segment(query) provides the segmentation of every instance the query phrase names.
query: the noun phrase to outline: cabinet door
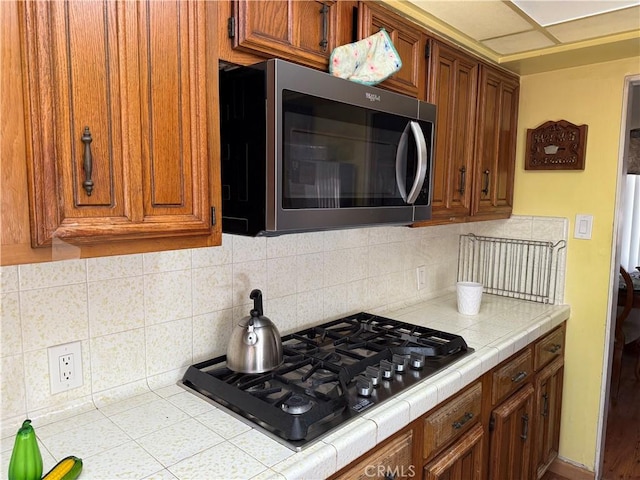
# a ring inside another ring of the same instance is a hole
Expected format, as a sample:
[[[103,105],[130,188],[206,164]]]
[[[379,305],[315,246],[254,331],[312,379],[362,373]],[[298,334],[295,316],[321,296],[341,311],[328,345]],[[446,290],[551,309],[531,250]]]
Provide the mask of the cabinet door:
[[[68,235],[70,226],[108,219],[114,223],[125,223],[131,220],[125,200],[124,167],[127,151],[123,136],[123,112],[126,101],[126,90],[121,80],[126,63],[124,59],[127,32],[121,5],[109,2],[21,2],[23,55],[25,59],[25,96],[31,203],[32,245],[37,246],[51,244],[53,236],[60,236],[63,229]]]
[[[424,100],[426,96],[426,78],[427,72],[425,51],[427,39],[426,35],[414,24],[406,21],[388,10],[373,3],[360,3],[358,15],[358,38],[365,38],[378,32],[381,28],[385,28],[391,39],[402,61],[402,67],[398,72],[380,84],[383,87]]]
[[[337,476],[332,478],[332,480],[363,480],[372,479],[385,480],[390,478],[397,479],[405,479],[414,478],[416,474],[412,460],[413,456],[413,430],[408,430],[399,434],[385,445],[375,450],[360,461]]]
[[[209,175],[207,141],[207,87],[205,36],[205,7],[196,2],[150,0],[136,3],[136,10],[129,6],[130,15],[135,17],[139,34],[138,71],[139,86],[133,85],[128,95],[131,100],[140,98],[140,111],[131,112],[135,117],[128,117],[133,127],[135,118],[141,118],[139,149],[133,143],[129,165],[136,166],[135,159],[139,156],[141,160],[140,171],[142,178],[142,216],[139,220],[145,223],[162,223],[167,219],[165,230],[188,231],[191,227],[205,232],[210,229]],[[137,179],[137,174],[130,169],[131,180]],[[129,141],[137,138],[133,133]]]
[[[489,477],[493,480],[511,480],[515,479],[526,480],[530,478],[530,464],[531,449],[530,426],[533,410],[533,394],[534,390],[532,384],[528,384],[506,400],[492,412],[490,428],[491,432],[490,443]]]
[[[233,40],[233,46],[242,50],[274,57],[286,58],[315,68],[326,69],[336,36],[335,32],[338,12],[338,8],[334,0],[315,1],[311,0],[235,0],[233,15],[229,20],[229,33]]]
[[[431,46],[429,90],[428,101],[437,105],[437,114],[432,203],[432,220],[461,221],[470,213],[472,192],[476,103],[477,103],[478,62],[461,52],[437,41],[432,41]]]
[[[534,411],[535,419],[533,427],[533,465],[532,478],[541,478],[553,460],[557,457],[559,444],[560,423],[562,400],[564,362],[562,357],[558,357],[538,374],[535,382],[535,400]]]
[[[481,425],[477,424],[465,435],[456,442],[448,449],[424,467],[423,476],[424,480],[480,480],[483,476],[482,467],[483,433],[483,429]]]
[[[207,235],[211,233],[207,136],[204,5],[197,2],[28,2],[20,3],[26,101],[32,244],[37,247],[51,244],[54,238],[80,243],[129,238],[145,238],[178,235]]]
[[[519,88],[518,79],[486,65],[481,65],[480,75],[476,138],[476,168],[474,174],[475,202],[472,206],[472,214],[487,216],[494,218],[506,218],[511,214],[513,198],[513,187],[515,164],[516,131]]]

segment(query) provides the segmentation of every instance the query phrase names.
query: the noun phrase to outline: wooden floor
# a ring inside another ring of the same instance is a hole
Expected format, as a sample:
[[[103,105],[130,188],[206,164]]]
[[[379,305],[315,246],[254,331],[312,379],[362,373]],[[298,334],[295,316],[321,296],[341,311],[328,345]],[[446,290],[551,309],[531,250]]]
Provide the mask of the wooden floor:
[[[607,423],[604,460],[601,480],[640,480],[640,383],[635,378],[633,371],[635,363],[635,353],[625,350],[623,357],[623,364],[618,401],[616,405],[610,407]],[[543,476],[542,480],[573,480],[568,478],[549,472]]]
[[[621,376],[619,395],[617,405],[610,407],[607,423],[604,460],[602,475],[603,480],[633,479],[640,480],[640,383],[636,380],[633,370],[635,363],[635,353],[630,349],[625,349],[623,356],[623,368]]]

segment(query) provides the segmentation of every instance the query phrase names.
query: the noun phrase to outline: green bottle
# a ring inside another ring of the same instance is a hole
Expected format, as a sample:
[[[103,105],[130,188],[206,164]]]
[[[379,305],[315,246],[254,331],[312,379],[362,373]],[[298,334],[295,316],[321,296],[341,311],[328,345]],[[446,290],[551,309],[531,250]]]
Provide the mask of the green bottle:
[[[8,473],[8,480],[41,480],[43,467],[42,458],[38,445],[34,429],[31,424],[31,420],[28,419],[23,422],[22,426],[17,433],[10,461]]]

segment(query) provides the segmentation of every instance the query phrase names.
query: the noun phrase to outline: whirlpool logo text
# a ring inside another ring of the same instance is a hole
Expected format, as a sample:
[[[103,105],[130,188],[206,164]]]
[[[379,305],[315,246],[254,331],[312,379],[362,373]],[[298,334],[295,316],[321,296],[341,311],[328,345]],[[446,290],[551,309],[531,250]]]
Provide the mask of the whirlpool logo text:
[[[377,94],[366,92],[365,94],[366,98],[372,102],[379,102],[381,101],[381,97]]]

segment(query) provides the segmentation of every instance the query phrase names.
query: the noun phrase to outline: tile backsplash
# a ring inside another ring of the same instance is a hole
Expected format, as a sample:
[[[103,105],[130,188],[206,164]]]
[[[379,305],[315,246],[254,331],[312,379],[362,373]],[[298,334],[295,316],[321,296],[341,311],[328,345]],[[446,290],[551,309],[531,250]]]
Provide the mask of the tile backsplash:
[[[1,290],[1,418],[11,434],[26,416],[40,419],[63,417],[68,411],[107,405],[115,400],[174,383],[189,365],[224,353],[233,322],[249,314],[249,292],[256,287],[263,291],[265,313],[284,334],[362,310],[380,312],[435,296],[455,288],[459,234],[472,233],[480,235],[555,241],[567,238],[568,220],[561,218],[515,216],[511,219],[420,228],[386,227],[296,234],[270,238],[251,238],[224,234],[222,246],[143,254],[60,261],[0,268]],[[83,386],[51,396],[47,347],[81,340]],[[416,267],[424,265],[427,271],[426,288],[417,290]],[[556,296],[556,303],[562,303],[562,294]]]

